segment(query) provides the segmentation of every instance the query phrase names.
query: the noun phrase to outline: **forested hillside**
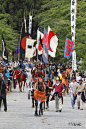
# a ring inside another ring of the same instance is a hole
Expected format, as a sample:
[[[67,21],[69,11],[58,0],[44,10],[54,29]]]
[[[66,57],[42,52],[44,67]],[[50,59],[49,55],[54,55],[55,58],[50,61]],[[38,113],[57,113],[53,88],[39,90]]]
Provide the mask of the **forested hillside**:
[[[71,1],[69,0],[0,0],[0,33],[2,32],[6,41],[8,50],[11,51],[15,48],[12,45],[13,41],[18,37],[19,38],[22,22],[24,21],[24,9],[26,13],[27,23],[27,28],[28,30],[29,14],[32,8],[33,8],[32,4],[34,3],[33,16],[33,26],[32,33],[36,39],[37,29],[39,26],[39,30],[43,32],[45,26],[46,30],[49,24],[50,28],[54,31],[58,38],[58,44],[59,44],[57,48],[56,57],[54,58],[50,58],[54,61],[60,61],[62,62],[67,60],[64,57],[64,53],[65,39],[66,37],[71,39],[71,20],[70,11]],[[86,0],[77,0],[77,10],[76,29],[76,33],[75,48],[78,61],[81,57],[83,61],[86,62],[85,57],[86,59]],[[1,53],[1,45],[0,47],[0,55]],[[9,46],[10,44],[10,48]]]

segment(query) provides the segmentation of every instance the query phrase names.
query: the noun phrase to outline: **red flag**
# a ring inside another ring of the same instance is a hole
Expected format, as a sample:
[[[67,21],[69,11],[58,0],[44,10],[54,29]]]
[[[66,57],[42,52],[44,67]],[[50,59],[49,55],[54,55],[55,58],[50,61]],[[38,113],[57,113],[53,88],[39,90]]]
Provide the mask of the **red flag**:
[[[49,55],[53,57],[55,57],[56,50],[58,43],[58,38],[57,38],[55,33],[53,32],[49,26],[48,27],[48,37],[49,51]]]
[[[38,30],[37,31],[37,38],[38,50],[38,55],[41,55],[42,53],[42,46],[44,34],[42,33]],[[41,37],[41,41],[40,39]]]

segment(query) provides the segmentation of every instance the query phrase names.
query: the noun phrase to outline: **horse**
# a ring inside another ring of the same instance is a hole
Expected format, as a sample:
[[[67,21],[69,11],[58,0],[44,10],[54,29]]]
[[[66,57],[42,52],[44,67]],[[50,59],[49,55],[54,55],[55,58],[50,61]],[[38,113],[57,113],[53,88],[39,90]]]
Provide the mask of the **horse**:
[[[26,80],[25,76],[23,72],[20,72],[17,68],[13,70],[15,71],[14,76],[16,73],[16,78],[18,82],[20,91],[21,92],[23,91],[21,90],[23,81],[24,81],[23,90],[24,93],[24,89]]]
[[[44,101],[45,103],[46,89],[46,85],[44,83],[43,79],[40,77],[39,76],[36,82],[33,87],[34,91],[35,107],[35,116],[38,116],[37,110],[38,104],[38,102],[40,102],[39,107],[39,115],[43,115],[43,110],[42,105]]]
[[[62,94],[65,96],[66,87],[68,89],[69,84],[67,74],[63,73],[62,78],[62,84],[64,85],[65,89],[64,93]]]

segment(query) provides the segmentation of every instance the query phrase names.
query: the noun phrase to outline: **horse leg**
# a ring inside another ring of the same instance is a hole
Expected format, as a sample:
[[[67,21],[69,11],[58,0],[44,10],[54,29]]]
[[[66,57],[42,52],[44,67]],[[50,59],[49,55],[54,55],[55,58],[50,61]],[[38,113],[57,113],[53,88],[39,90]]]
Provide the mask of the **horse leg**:
[[[21,87],[20,88],[22,93],[22,80],[21,82]]]
[[[19,84],[19,90],[20,90],[20,82],[18,82]],[[19,91],[19,92],[20,92],[20,91]]]
[[[22,86],[22,81],[20,82],[19,83],[20,92],[22,92],[21,88]]]
[[[37,110],[38,102],[39,101],[35,100],[35,116],[38,116]]]
[[[45,111],[45,102],[43,102],[44,106],[43,110]]]
[[[39,117],[41,114],[40,115],[41,112],[41,103],[40,101],[39,108]]]
[[[43,106],[42,108],[43,102],[41,102],[40,105],[40,110],[42,116],[43,114]]]
[[[26,81],[24,79],[23,91],[24,92],[25,83]]]

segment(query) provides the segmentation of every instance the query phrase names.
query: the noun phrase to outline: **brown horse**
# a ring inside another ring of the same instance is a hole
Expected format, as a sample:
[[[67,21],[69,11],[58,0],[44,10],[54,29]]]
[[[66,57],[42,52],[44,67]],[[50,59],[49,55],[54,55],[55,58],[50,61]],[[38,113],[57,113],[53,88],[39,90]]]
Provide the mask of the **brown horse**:
[[[45,97],[46,93],[46,86],[43,81],[43,78],[39,77],[38,78],[34,86],[33,85],[34,91],[35,105],[35,116],[36,116],[39,114],[37,112],[38,102],[40,102],[39,113],[40,116],[40,114],[43,115],[43,110],[42,105],[44,101],[45,103],[45,99],[46,95]]]
[[[24,75],[22,71],[21,73],[18,69],[14,69],[14,73],[15,71],[14,76],[16,73],[16,78],[18,81],[20,92],[22,92],[22,89],[21,91],[23,81],[24,81],[23,90],[24,92],[25,82],[26,82],[25,75]]]
[[[64,73],[62,76],[62,84],[64,85],[65,89],[64,93],[62,94],[65,96],[66,87],[68,89],[69,84],[67,74]]]

